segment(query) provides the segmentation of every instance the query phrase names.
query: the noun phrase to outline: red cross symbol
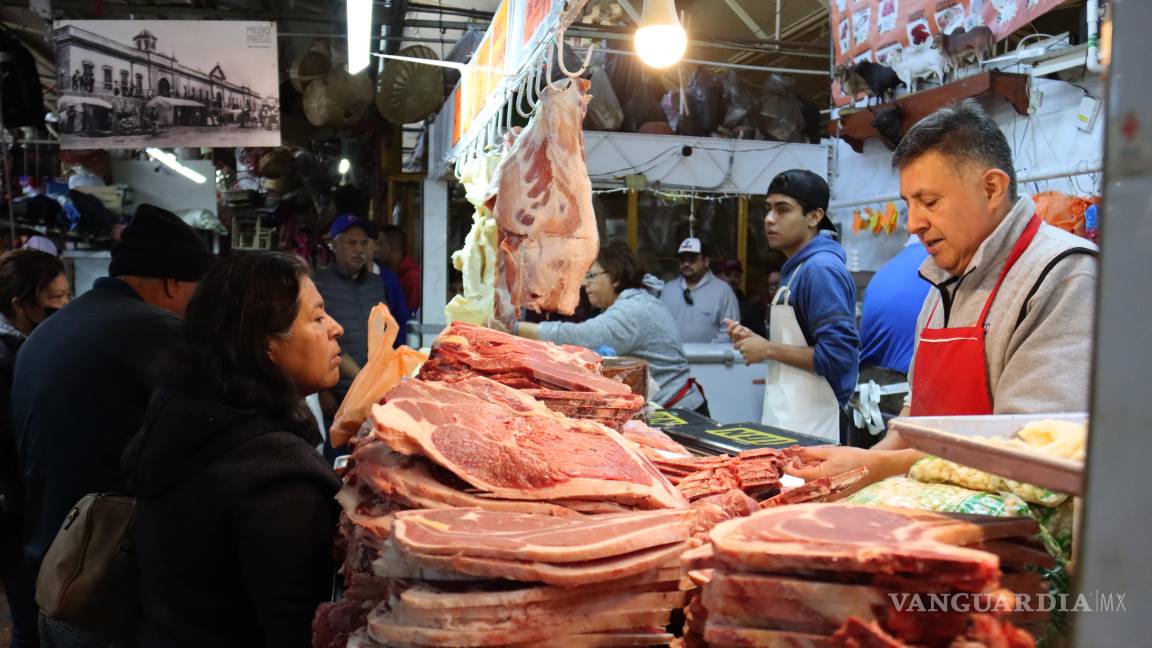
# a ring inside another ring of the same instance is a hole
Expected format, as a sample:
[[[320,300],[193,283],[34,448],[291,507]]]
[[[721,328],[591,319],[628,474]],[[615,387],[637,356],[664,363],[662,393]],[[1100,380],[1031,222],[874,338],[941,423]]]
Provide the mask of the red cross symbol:
[[[1139,118],[1133,113],[1128,113],[1125,117],[1121,127],[1121,131],[1125,137],[1129,142],[1133,141],[1139,133],[1141,128],[1141,124]]]

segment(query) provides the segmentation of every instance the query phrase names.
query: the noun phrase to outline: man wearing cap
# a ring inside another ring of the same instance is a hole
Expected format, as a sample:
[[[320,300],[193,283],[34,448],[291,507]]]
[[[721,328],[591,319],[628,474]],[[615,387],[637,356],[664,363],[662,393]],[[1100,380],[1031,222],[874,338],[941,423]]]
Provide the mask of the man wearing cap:
[[[324,299],[327,311],[345,329],[340,341],[343,357],[340,383],[328,394],[322,394],[321,401],[326,418],[331,418],[355,377],[367,361],[368,319],[372,309],[379,303],[385,303],[395,318],[402,322],[410,315],[402,287],[392,272],[383,267],[379,276],[370,270],[378,232],[374,223],[351,214],[343,214],[335,219],[329,230],[334,256],[333,264],[315,274],[314,281],[318,290]],[[397,344],[402,343],[404,335],[397,337]]]
[[[741,262],[736,259],[722,261],[718,269],[719,275],[732,289],[737,298],[740,314],[740,323],[760,336],[766,336],[767,307],[760,299],[748,297],[741,287],[741,281],[743,277],[743,267]]]
[[[736,296],[729,285],[715,276],[709,269],[710,259],[700,239],[692,237],[684,240],[679,247],[678,257],[681,276],[665,284],[659,298],[672,314],[679,327],[682,343],[698,343],[727,342],[725,319],[739,320],[740,312]]]
[[[16,363],[12,401],[12,415],[26,488],[26,556],[36,572],[66,515],[81,497],[94,492],[128,492],[120,472],[120,454],[142,425],[148,401],[181,344],[180,319],[198,283],[215,260],[201,237],[173,213],[150,205],[141,205],[111,252],[110,277],[98,279],[92,289],[37,327],[22,347]],[[68,646],[108,645],[68,626],[42,618],[42,632]]]
[[[856,385],[858,369],[858,337],[855,314],[856,296],[854,281],[845,264],[845,254],[839,243],[822,232],[836,232],[826,213],[830,194],[825,180],[812,172],[796,169],[778,174],[769,185],[764,229],[770,246],[786,254],[782,283],[771,307],[769,339],[765,339],[734,321],[728,323],[731,339],[748,364],[769,361],[762,423],[839,443],[846,421],[842,413]]]

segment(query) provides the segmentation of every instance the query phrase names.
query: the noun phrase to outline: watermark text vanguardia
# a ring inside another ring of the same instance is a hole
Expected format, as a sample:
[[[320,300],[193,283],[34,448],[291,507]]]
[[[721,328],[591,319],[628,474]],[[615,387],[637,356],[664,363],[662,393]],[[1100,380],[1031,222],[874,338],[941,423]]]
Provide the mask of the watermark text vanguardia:
[[[1027,612],[1071,612],[1116,613],[1127,612],[1124,593],[1102,592],[1098,591],[1076,594],[1026,594],[1001,591],[990,593],[888,593],[891,603],[898,612],[938,612],[981,613],[1022,611]]]

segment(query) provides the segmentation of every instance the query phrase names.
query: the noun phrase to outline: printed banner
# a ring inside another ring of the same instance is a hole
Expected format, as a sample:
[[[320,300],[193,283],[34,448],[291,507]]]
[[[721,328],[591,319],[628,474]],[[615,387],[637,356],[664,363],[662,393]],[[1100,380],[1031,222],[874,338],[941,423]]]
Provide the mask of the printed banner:
[[[56,21],[53,29],[57,74],[61,149],[167,147],[275,147],[281,144],[276,24],[271,22],[147,20]]]
[[[831,25],[834,41],[836,64],[849,64],[864,60],[883,63],[895,52],[902,52],[905,47],[924,44],[933,45],[941,34],[950,34],[961,27],[967,30],[977,26],[988,26],[998,41],[1031,22],[1039,16],[1062,4],[1064,0],[835,0],[830,5]],[[844,105],[850,102],[837,83],[833,82],[833,97],[836,105]]]

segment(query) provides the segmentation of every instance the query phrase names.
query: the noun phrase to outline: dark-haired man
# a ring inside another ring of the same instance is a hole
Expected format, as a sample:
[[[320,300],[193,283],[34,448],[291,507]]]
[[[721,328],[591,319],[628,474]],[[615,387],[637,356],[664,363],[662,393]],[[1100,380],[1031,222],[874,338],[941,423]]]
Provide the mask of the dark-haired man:
[[[727,323],[734,346],[749,364],[768,361],[762,423],[839,443],[846,428],[843,411],[855,387],[858,369],[858,338],[855,316],[855,284],[845,265],[845,252],[836,240],[826,234],[836,231],[826,212],[829,201],[829,189],[825,180],[811,171],[796,169],[777,174],[768,187],[764,228],[769,244],[788,258],[782,269],[783,280],[772,304],[768,340],[736,322]]]
[[[920,238],[931,257],[919,271],[932,286],[921,310],[911,373],[910,415],[916,416],[964,415],[1085,411],[1087,407],[1097,263],[1093,244],[1039,221],[1031,198],[1018,196],[1011,150],[1003,133],[975,101],[966,100],[930,115],[911,128],[896,150],[893,161],[909,211],[909,230]],[[870,467],[869,481],[904,472],[922,455],[904,448],[898,435],[890,435],[872,451],[843,448],[821,450],[828,460],[818,468],[801,472],[806,479],[837,473],[862,464]]]
[[[421,308],[422,294],[422,275],[420,266],[408,254],[405,231],[397,225],[383,225],[378,232],[375,260],[378,267],[386,268],[392,271],[403,288],[407,304],[413,316]]]
[[[663,286],[660,299],[678,324],[682,343],[693,343],[727,342],[725,319],[738,320],[740,316],[739,304],[735,294],[728,284],[714,275],[709,268],[710,263],[709,252],[698,238],[693,237],[684,240],[679,247],[677,256],[681,275]]]

